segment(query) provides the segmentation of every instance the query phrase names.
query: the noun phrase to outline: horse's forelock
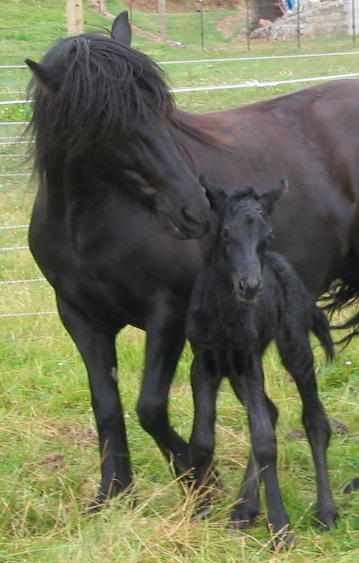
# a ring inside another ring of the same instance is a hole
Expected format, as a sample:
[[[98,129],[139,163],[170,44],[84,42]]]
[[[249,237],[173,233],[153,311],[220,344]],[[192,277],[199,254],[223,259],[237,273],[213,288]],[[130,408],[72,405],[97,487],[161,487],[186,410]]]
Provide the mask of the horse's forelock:
[[[156,64],[145,55],[129,47],[120,44],[105,36],[97,34],[84,34],[77,37],[69,38],[60,41],[47,53],[42,62],[50,68],[52,74],[58,75],[57,82],[59,86],[53,92],[43,91],[33,81],[29,93],[35,98],[32,126],[37,142],[37,160],[41,162],[43,154],[57,147],[65,154],[67,160],[71,160],[96,144],[110,143],[135,129],[137,123],[146,121],[154,116],[168,116],[172,109],[172,100],[162,72]]]

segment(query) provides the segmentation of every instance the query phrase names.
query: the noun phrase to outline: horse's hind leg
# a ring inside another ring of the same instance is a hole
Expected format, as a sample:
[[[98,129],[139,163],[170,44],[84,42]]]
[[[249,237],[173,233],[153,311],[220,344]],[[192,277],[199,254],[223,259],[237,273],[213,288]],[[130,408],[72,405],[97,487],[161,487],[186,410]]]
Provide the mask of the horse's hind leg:
[[[97,511],[106,499],[130,488],[133,478],[122,407],[117,386],[117,364],[115,346],[115,334],[108,334],[95,330],[85,318],[73,307],[63,299],[57,296],[59,313],[64,324],[79,350],[87,367],[93,408],[98,430],[102,473],[101,484],[96,499],[89,508],[89,512]]]
[[[333,500],[329,482],[326,453],[330,437],[330,426],[323,406],[319,398],[313,364],[313,356],[308,337],[306,334],[289,335],[287,330],[284,336],[277,339],[278,348],[284,365],[294,379],[299,391],[302,401],[303,407],[302,420],[312,452],[316,472],[317,490],[317,519],[325,527],[332,527],[338,516],[338,512]]]
[[[184,322],[185,312],[182,306],[168,298],[162,296],[155,305],[152,314],[147,318],[146,329],[147,334],[145,364],[143,380],[137,407],[137,412],[141,425],[154,439],[162,452],[173,468],[177,477],[182,475],[190,468],[189,449],[188,444],[177,434],[170,424],[168,412],[168,398],[170,388],[178,361],[184,345]]]

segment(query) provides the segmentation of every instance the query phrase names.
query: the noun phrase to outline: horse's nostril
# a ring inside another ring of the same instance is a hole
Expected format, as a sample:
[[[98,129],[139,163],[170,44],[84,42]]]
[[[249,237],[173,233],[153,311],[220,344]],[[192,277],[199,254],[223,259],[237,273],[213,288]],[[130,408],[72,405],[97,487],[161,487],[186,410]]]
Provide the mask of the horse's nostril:
[[[194,226],[197,226],[202,222],[198,219],[197,219],[187,207],[182,208],[182,212],[183,216],[188,223]]]

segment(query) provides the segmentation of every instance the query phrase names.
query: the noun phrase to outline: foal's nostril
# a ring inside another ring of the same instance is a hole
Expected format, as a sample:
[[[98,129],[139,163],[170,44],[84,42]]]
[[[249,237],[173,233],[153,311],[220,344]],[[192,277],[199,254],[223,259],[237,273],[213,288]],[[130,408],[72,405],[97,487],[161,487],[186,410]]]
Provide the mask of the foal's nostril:
[[[182,214],[184,218],[188,224],[193,226],[197,226],[201,224],[201,220],[200,220],[194,216],[190,210],[186,207],[183,207],[182,210]]]
[[[244,292],[246,287],[245,281],[246,280],[242,279],[238,281],[238,286],[240,290],[240,291]]]
[[[247,278],[246,288],[246,292],[249,296],[254,297],[258,294],[260,290],[262,285],[262,281],[259,279],[253,278],[249,278],[248,280]]]
[[[262,279],[252,278],[243,278],[238,281],[238,288],[240,292],[246,299],[250,300],[255,299],[257,295],[260,291],[262,286]]]

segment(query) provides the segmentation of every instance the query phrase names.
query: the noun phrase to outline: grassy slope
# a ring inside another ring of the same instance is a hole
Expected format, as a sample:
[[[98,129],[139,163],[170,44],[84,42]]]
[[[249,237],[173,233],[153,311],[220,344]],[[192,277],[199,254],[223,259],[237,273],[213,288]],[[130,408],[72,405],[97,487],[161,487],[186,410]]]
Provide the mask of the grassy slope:
[[[337,529],[322,535],[311,523],[315,493],[313,473],[309,450],[306,441],[286,438],[289,432],[300,427],[300,411],[296,392],[271,350],[266,360],[269,392],[280,408],[281,416],[278,431],[280,451],[280,476],[285,499],[299,543],[294,553],[271,556],[267,548],[268,535],[263,514],[249,534],[230,535],[225,529],[227,516],[239,485],[248,449],[248,439],[243,409],[238,405],[225,384],[220,398],[218,426],[218,455],[226,489],[208,522],[194,523],[190,521],[190,501],[184,502],[151,440],[139,427],[134,411],[142,364],[143,336],[137,331],[128,328],[119,338],[121,383],[137,485],[138,504],[135,510],[117,501],[99,517],[88,520],[80,516],[81,507],[93,496],[98,478],[98,455],[85,372],[76,350],[55,316],[2,319],[0,403],[0,419],[2,434],[0,473],[1,506],[0,533],[0,561],[144,562],[285,561],[359,561],[359,495],[343,496],[341,490],[346,481],[359,472],[358,427],[359,359],[355,344],[339,354],[332,366],[325,365],[321,352],[316,349],[321,394],[330,416],[348,424],[349,434],[334,434],[330,451],[330,467],[334,493],[342,516]],[[58,33],[64,34],[63,9],[56,1],[3,1],[0,7],[0,62],[21,62],[25,56],[39,57]],[[170,80],[176,85],[230,82],[273,77],[343,72],[355,69],[356,57],[295,62],[230,63],[169,67]],[[34,185],[18,178],[0,179],[1,225],[27,223],[34,194]],[[54,311],[53,295],[45,283],[0,287],[0,311]],[[204,111],[234,105],[284,91],[280,89],[221,93],[204,95],[183,94],[177,98],[183,106],[194,111]],[[171,415],[175,425],[185,436],[189,435],[192,409],[187,379],[191,355],[186,351],[178,372],[171,398]],[[35,277],[40,273],[26,252],[1,253],[0,280]],[[189,48],[178,50],[136,37],[134,43],[159,60],[202,56],[195,34],[187,29]],[[25,244],[25,231],[0,231],[0,246]],[[0,105],[0,120],[25,118],[27,110],[14,105],[11,111]],[[320,42],[307,47],[317,51],[350,48],[349,42],[338,40],[330,43]],[[10,157],[1,159],[2,173],[14,173],[27,169]],[[9,90],[23,87],[24,75],[18,72],[1,79]],[[155,31],[155,15],[135,13],[134,21]],[[225,46],[227,54],[244,55],[244,47],[228,41]],[[108,24],[87,8],[87,26]],[[113,12],[121,11],[123,2],[113,1],[108,3]],[[274,48],[261,43],[255,50],[269,54]],[[210,57],[218,55],[218,50],[208,48],[203,55]],[[293,51],[293,46],[276,45],[276,50]],[[218,31],[212,29],[213,43],[219,39]],[[16,150],[2,147],[1,154]]]

